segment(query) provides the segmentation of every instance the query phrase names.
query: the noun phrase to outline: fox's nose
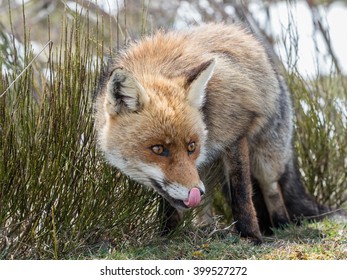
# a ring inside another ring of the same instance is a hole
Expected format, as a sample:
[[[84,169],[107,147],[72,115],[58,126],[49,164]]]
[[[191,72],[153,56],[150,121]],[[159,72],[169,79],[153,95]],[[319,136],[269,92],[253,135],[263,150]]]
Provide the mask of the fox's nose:
[[[200,195],[203,196],[205,193],[202,189],[198,187],[199,191],[200,191]]]

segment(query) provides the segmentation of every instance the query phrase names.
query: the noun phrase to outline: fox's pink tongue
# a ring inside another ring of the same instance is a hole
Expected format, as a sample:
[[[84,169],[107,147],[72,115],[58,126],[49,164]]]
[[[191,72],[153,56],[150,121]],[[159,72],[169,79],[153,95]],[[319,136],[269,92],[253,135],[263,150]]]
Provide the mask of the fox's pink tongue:
[[[189,195],[188,200],[184,201],[184,203],[187,207],[192,208],[196,207],[200,204],[201,200],[201,196],[200,191],[198,188],[192,188],[189,193]]]

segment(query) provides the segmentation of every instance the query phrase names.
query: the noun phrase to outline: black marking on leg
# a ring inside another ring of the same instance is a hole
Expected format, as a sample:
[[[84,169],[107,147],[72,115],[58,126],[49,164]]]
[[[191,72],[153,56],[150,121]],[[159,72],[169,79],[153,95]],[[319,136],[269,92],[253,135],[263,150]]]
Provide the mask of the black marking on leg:
[[[252,200],[252,187],[250,174],[249,157],[248,145],[247,141],[244,137],[239,143],[226,151],[225,158],[225,164],[227,176],[229,176],[229,180],[224,187],[231,196],[231,206],[233,214],[235,220],[237,220],[236,227],[242,236],[251,238],[256,243],[261,243],[261,236],[254,206]]]

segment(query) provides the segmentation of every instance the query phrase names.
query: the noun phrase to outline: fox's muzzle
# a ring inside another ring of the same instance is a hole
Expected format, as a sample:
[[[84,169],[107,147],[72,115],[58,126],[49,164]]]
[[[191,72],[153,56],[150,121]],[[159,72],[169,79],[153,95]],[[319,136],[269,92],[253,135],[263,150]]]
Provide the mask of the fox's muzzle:
[[[162,185],[157,181],[153,179],[149,180],[151,181],[152,185],[156,191],[168,201],[173,207],[178,208],[182,210],[186,210],[191,208],[195,208],[199,206],[202,200],[204,193],[204,189],[198,186],[194,187],[187,192],[187,188],[181,185],[180,187],[183,189],[186,189],[185,193],[187,193],[185,195],[177,196],[173,196],[168,189],[169,188],[175,186],[173,183],[173,185],[169,184]]]

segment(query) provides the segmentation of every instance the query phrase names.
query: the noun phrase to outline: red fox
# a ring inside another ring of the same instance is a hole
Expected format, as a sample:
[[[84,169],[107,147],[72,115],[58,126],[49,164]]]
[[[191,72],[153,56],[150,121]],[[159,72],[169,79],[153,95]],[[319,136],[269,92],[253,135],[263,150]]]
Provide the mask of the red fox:
[[[94,103],[95,123],[98,145],[103,152],[108,162],[133,179],[154,189],[167,200],[172,208],[167,211],[169,218],[163,230],[170,230],[177,222],[177,214],[200,205],[209,189],[202,181],[200,176],[204,169],[216,161],[222,161],[224,175],[220,180],[223,184],[224,192],[231,206],[237,229],[241,235],[250,238],[257,243],[261,242],[261,230],[268,226],[274,227],[288,223],[302,216],[314,217],[328,211],[327,207],[318,204],[304,189],[296,166],[292,143],[293,126],[292,119],[293,115],[290,95],[281,77],[274,68],[264,48],[257,39],[238,25],[205,24],[180,31],[158,32],[130,45],[118,54],[109,66],[100,84]],[[253,187],[260,190],[253,201]]]

